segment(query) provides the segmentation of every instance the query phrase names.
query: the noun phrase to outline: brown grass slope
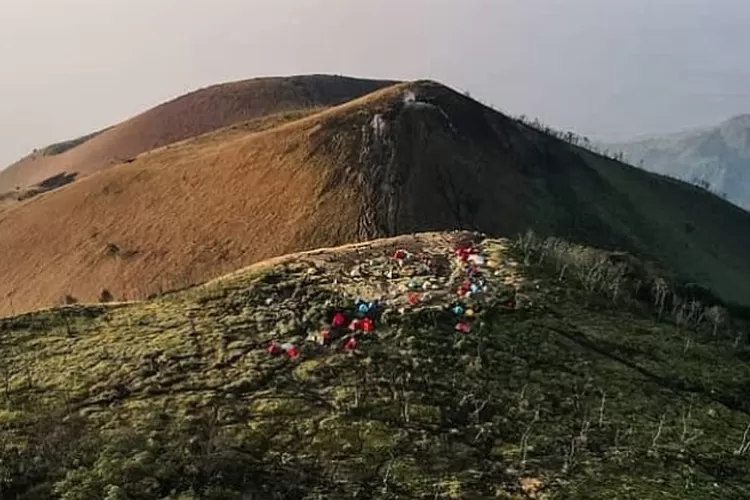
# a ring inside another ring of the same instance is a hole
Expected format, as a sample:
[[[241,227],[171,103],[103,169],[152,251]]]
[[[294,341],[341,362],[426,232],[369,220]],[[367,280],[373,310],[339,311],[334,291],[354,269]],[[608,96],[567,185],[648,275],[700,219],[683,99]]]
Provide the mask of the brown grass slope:
[[[610,249],[623,249],[657,261],[681,278],[712,288],[723,300],[750,305],[750,214],[690,186],[592,155],[524,126],[445,87],[428,81],[394,86],[349,103],[263,130],[226,129],[144,155],[133,162],[89,177],[0,214],[0,295],[3,314],[56,303],[66,294],[91,302],[106,288],[118,299],[128,299],[205,280],[244,265],[286,253],[397,234],[459,228],[478,230],[495,235],[511,235],[528,229]]]
[[[50,146],[34,153],[0,172],[0,193],[12,192],[18,188],[26,188],[62,173],[78,173],[79,177],[130,159],[146,151],[248,120],[285,111],[334,105],[356,98],[393,83],[381,81],[321,75],[261,78],[212,86],[190,93],[158,106],[111,128],[81,138]]]

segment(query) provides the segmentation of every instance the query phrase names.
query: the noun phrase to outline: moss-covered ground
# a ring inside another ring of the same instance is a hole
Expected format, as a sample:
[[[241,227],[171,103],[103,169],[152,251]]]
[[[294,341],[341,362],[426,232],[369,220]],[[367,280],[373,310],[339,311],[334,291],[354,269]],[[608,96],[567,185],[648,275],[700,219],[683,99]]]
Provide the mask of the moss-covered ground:
[[[601,291],[614,279],[603,275],[599,288],[584,280],[586,273],[558,272],[524,245],[486,239],[477,245],[486,259],[478,271],[488,288],[463,304],[476,310],[469,334],[456,331],[455,288],[464,278],[451,252],[458,235],[432,234],[303,255],[237,274],[204,286],[142,303],[66,307],[3,319],[0,330],[0,499],[274,499],[397,498],[462,499],[715,499],[750,498],[750,354],[740,321],[684,323],[661,314],[659,304]],[[355,296],[381,300],[374,333],[360,334],[356,351],[342,349],[348,333],[333,329],[328,345],[316,341],[336,311],[353,314]],[[292,343],[300,349],[299,357],[273,356],[266,351],[271,342]],[[395,265],[391,253],[400,246],[419,258]],[[421,302],[407,303],[411,293]]]

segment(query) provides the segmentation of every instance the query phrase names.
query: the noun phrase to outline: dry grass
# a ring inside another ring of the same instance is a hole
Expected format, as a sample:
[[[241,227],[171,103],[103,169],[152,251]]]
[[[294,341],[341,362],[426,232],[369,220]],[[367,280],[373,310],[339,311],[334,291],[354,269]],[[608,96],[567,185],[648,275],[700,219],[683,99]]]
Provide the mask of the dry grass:
[[[144,152],[228,126],[276,113],[336,104],[361,96],[392,83],[327,76],[302,76],[290,78],[263,78],[218,85],[199,90],[156,107],[109,129],[60,154],[53,155],[45,154],[46,149],[25,158],[0,173],[0,193],[13,191],[18,187],[25,188],[63,172],[77,172],[81,176],[124,162]]]
[[[277,116],[221,130],[146,153],[134,160],[0,212],[0,276],[0,314],[54,304],[67,294],[84,301],[95,300],[106,287],[117,300],[137,298],[207,280],[249,264],[287,253],[393,235],[435,230],[470,229],[501,236],[513,236],[531,227],[543,236],[553,234],[580,244],[625,251],[657,261],[677,276],[711,288],[725,301],[750,304],[750,215],[688,186],[588,154],[518,123],[434,82],[398,84],[339,106],[314,112]],[[413,93],[414,102],[404,102]]]
[[[126,166],[114,168],[37,199],[0,215],[0,233],[14,235],[0,240],[3,255],[17,255],[23,262],[4,259],[0,265],[4,278],[0,296],[14,299],[12,306],[17,311],[53,304],[61,296],[68,293],[84,301],[95,301],[104,287],[111,291],[117,299],[140,297],[159,291],[191,284],[266,258],[299,250],[356,240],[357,218],[362,209],[351,186],[336,183],[337,168],[311,156],[304,129],[245,135],[228,140],[195,141],[178,147],[157,151]],[[10,300],[5,300],[2,309],[5,314],[11,312]]]

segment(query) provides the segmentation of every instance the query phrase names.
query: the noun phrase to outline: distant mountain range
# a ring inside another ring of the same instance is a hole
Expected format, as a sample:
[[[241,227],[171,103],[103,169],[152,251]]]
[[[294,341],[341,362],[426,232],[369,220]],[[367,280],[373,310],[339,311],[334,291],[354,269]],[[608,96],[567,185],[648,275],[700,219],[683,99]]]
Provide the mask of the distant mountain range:
[[[711,190],[745,209],[750,210],[750,114],[743,114],[730,119],[714,127],[698,129],[669,135],[641,139],[626,143],[609,144],[605,147],[611,151],[622,152],[626,162],[643,167],[648,170],[684,180]]]

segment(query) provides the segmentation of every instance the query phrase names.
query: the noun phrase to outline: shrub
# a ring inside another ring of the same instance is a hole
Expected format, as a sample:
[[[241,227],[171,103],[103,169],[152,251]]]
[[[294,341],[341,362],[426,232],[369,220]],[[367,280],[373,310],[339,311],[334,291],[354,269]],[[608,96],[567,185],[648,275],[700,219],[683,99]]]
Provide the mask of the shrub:
[[[106,303],[114,301],[114,297],[110,291],[104,288],[100,294],[99,301],[102,303]]]
[[[589,293],[605,296],[616,302],[625,297],[648,304],[660,319],[671,320],[679,327],[696,328],[706,320],[710,320],[713,336],[717,335],[719,328],[727,323],[728,311],[715,295],[703,287],[690,283],[676,286],[657,272],[625,253],[608,252],[578,245],[553,237],[543,238],[528,230],[514,241],[513,247],[520,255],[527,266],[539,266],[556,274],[557,278],[572,280]]]

